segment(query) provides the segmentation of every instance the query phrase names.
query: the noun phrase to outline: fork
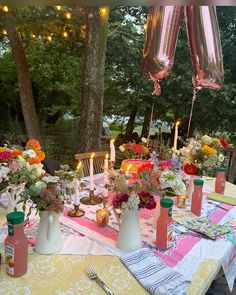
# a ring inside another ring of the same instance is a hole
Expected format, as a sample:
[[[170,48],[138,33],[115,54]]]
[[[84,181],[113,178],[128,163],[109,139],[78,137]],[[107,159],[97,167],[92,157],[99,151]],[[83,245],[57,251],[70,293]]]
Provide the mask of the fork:
[[[93,267],[88,267],[87,270],[87,272],[89,279],[94,280],[105,290],[106,294],[110,295],[114,295],[114,294],[105,283],[104,281],[100,279],[96,273],[92,268]]]

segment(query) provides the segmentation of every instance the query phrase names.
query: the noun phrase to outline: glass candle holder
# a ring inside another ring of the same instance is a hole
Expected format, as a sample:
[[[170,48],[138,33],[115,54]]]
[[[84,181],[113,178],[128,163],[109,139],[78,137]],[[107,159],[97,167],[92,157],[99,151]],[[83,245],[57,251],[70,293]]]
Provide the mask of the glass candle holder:
[[[102,209],[100,209],[96,211],[96,223],[98,227],[104,227],[108,225],[109,221],[110,211],[104,208]]]
[[[180,208],[185,208],[186,206],[186,202],[187,196],[185,195],[179,195],[177,198],[177,207]]]

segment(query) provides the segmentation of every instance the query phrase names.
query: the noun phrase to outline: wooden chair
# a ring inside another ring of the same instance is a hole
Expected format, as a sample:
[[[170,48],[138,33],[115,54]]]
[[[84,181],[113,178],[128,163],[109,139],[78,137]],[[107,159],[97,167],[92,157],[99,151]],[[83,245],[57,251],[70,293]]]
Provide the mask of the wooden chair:
[[[228,181],[232,183],[234,183],[236,179],[236,147],[234,147],[230,158],[229,160],[228,169]]]
[[[104,160],[108,152],[104,151],[100,151],[102,152],[94,152],[93,162],[94,170],[94,174],[102,173],[104,170],[103,171]],[[83,172],[84,176],[89,176],[90,174],[90,163],[89,161],[91,157],[92,153],[93,152],[89,153],[76,154],[74,159],[78,160],[78,164],[81,162],[83,166]]]

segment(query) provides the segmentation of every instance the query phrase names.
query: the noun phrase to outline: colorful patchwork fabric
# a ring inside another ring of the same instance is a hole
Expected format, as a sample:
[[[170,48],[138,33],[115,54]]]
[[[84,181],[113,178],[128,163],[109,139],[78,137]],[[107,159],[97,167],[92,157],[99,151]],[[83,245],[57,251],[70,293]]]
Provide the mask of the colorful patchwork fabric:
[[[229,228],[225,227],[227,226],[220,225],[216,223],[211,222],[208,218],[203,217],[199,217],[201,218],[198,218],[187,220],[181,223],[182,226],[186,227],[191,230],[202,234],[205,236],[209,237],[211,239],[215,240],[218,236],[223,235],[229,232]]]

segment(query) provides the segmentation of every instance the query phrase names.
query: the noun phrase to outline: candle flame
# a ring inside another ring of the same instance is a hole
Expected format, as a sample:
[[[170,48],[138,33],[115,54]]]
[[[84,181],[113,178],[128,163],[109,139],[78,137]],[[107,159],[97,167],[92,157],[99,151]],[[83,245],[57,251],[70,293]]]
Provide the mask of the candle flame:
[[[110,154],[106,154],[106,161],[108,159],[109,155]]]
[[[8,12],[9,11],[8,6],[3,6],[3,8],[2,8],[4,12]]]
[[[179,126],[180,125],[180,121],[177,121],[176,124],[176,126]]]
[[[79,170],[81,167],[81,162],[82,161],[78,162],[76,169]]]
[[[96,153],[92,153],[91,155],[91,159],[93,159],[93,158],[95,154]]]
[[[114,144],[115,140],[114,137],[113,140],[112,138],[110,142]]]
[[[144,30],[147,30],[147,24],[145,22],[144,26]]]

